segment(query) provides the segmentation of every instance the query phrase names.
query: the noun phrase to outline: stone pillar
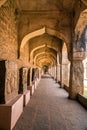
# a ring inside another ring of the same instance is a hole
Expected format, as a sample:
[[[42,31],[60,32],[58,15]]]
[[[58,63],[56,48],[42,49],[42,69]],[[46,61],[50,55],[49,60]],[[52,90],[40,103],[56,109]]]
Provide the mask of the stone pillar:
[[[62,88],[63,87],[62,76],[62,63],[60,63],[60,87]]]
[[[69,91],[69,98],[72,99],[76,99],[77,97],[78,92],[79,94],[83,94],[84,86],[84,69],[82,61],[84,59],[85,55],[84,54],[86,53],[82,52],[77,52],[73,54],[73,60],[70,67],[70,76]]]
[[[56,67],[56,74],[57,82],[61,81],[60,80],[60,64],[57,64]]]
[[[50,74],[52,77],[52,66],[50,66]]]
[[[55,79],[57,82],[57,73],[56,75],[57,71],[57,66],[55,64]]]
[[[49,67],[49,73],[51,76],[51,67]]]
[[[52,65],[52,76],[54,79],[54,67]]]
[[[54,80],[56,80],[56,65],[54,65]]]
[[[69,71],[68,73],[69,69],[68,67],[69,63],[63,63],[62,66],[62,79],[63,85],[69,86]]]

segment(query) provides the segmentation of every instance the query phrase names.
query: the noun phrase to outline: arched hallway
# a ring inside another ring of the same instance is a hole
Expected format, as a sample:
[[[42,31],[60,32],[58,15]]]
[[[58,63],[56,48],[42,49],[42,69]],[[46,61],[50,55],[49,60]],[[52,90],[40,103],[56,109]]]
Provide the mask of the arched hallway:
[[[66,97],[68,97],[68,93],[63,89],[61,89],[59,85],[51,78],[47,76],[43,76],[43,77],[40,82],[34,94],[31,98],[30,102],[29,103],[24,109],[24,111],[22,115],[16,125],[14,129],[15,130],[87,130],[87,112],[84,107],[80,105],[77,101],[73,100],[70,100]]]

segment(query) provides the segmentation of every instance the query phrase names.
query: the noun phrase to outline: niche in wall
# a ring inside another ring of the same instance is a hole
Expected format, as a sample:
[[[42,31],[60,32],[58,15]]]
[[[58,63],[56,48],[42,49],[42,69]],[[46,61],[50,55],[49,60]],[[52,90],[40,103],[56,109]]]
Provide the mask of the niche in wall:
[[[5,61],[3,60],[4,61],[0,61],[0,104],[6,103],[5,102],[5,76],[6,72]]]
[[[35,69],[33,67],[32,72],[32,81],[34,81],[35,77]]]
[[[20,94],[23,93],[23,77],[22,79],[23,75],[23,68],[20,68],[19,71],[19,89],[18,93]]]
[[[31,85],[30,84],[30,69],[28,69],[27,80],[27,86]]]
[[[20,68],[19,71],[19,94],[23,94],[27,89],[27,75],[28,69],[23,67],[24,68]]]

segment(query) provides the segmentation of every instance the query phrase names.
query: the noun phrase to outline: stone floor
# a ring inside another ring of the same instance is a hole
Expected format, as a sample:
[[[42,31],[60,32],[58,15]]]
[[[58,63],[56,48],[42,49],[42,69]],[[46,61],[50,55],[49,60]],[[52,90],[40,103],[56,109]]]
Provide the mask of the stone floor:
[[[24,111],[22,115],[16,125],[14,129],[15,130],[87,130],[87,110],[81,106],[78,102],[71,100],[67,99],[68,95],[66,91],[60,88],[59,89],[59,85],[49,77],[45,76],[41,80],[39,84],[37,89],[34,94],[31,98],[31,99],[28,105],[24,109]]]

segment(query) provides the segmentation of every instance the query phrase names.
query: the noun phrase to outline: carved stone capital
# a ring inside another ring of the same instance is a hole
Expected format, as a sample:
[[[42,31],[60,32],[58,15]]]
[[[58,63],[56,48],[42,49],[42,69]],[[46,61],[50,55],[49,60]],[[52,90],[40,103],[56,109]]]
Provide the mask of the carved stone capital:
[[[73,55],[73,60],[84,60],[86,58],[87,52],[74,52]]]

